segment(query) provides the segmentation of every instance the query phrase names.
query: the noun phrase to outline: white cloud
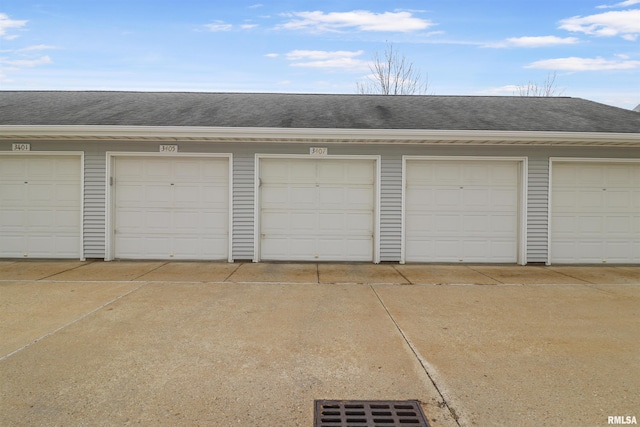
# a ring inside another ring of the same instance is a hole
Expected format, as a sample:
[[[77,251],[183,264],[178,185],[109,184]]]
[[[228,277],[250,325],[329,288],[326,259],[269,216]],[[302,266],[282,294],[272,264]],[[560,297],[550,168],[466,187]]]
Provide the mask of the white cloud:
[[[349,12],[335,12],[325,13],[321,11],[315,11],[295,12],[284,15],[293,19],[279,27],[294,30],[308,30],[318,32],[337,32],[348,29],[355,29],[361,31],[392,32],[410,32],[423,30],[434,25],[431,21],[414,17],[412,13],[405,11],[377,13],[364,10],[356,10]]]
[[[252,29],[258,27],[258,25],[256,24],[244,24],[239,27],[242,29]]]
[[[505,85],[505,86],[490,88],[476,92],[477,94],[482,95],[496,96],[507,95],[512,95],[517,94],[519,90],[519,86],[515,85]]]
[[[12,59],[0,58],[0,64],[4,64],[13,67],[32,67],[40,65],[48,64],[53,62],[49,56],[43,56],[36,59]]]
[[[328,51],[306,50],[295,50],[286,54],[287,59],[292,60],[308,59],[319,60],[335,58],[352,58],[363,54],[363,50],[357,51]]]
[[[210,24],[206,24],[205,26],[208,30],[214,32],[229,31],[234,27],[232,26],[234,25],[225,23],[222,21],[214,21],[216,22]]]
[[[599,9],[618,8],[632,6],[636,4],[640,4],[640,0],[628,0],[612,5],[602,5],[596,7]]]
[[[0,36],[5,39],[12,40],[19,36],[13,35],[7,35],[7,30],[14,29],[18,29],[24,27],[28,21],[26,20],[14,20],[10,19],[8,15],[4,13],[0,13]]]
[[[279,54],[275,53],[269,53],[265,55],[265,57],[274,58],[280,57],[279,56]]]
[[[590,71],[619,70],[634,69],[640,67],[640,61],[630,60],[610,60],[599,57],[592,58],[568,57],[566,58],[559,58],[536,61],[526,66],[525,68],[545,69],[550,70],[577,71]]]
[[[295,50],[285,54],[286,59],[292,62],[290,66],[300,67],[334,69],[341,69],[352,72],[359,72],[369,69],[369,63],[358,58],[365,52],[361,51],[328,51],[306,50]],[[277,54],[268,54],[272,57]]]
[[[58,49],[58,47],[50,45],[46,45],[42,44],[41,45],[37,45],[29,46],[18,50],[21,51],[32,51],[47,50],[51,50]]]
[[[555,36],[526,36],[522,37],[515,37],[506,39],[502,42],[487,44],[482,47],[498,48],[519,47],[528,48],[549,47],[549,46],[575,44],[579,43],[579,39],[572,37],[567,37],[563,38]]]
[[[561,20],[559,28],[574,32],[580,32],[591,35],[602,36],[619,36],[626,40],[635,41],[640,34],[640,9],[635,10],[613,11],[583,17],[577,16]]]

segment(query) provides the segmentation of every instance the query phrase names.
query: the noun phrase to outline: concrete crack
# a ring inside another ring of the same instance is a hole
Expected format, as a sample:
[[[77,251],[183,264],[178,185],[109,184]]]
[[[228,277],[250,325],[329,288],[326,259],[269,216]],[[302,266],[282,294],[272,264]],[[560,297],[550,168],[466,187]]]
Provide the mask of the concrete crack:
[[[417,349],[409,339],[388,309],[379,295],[373,285],[369,285],[371,289],[376,296],[381,305],[412,352],[422,367],[425,373],[436,390],[442,401],[442,407],[446,407],[452,417],[458,426],[462,427],[459,417],[454,408],[452,408],[433,378],[428,369],[426,361],[420,354]]]
[[[132,293],[138,290],[150,282],[144,282],[132,290],[131,290],[110,300],[98,307],[71,321],[40,337],[13,351],[5,355],[0,357],[0,362],[18,353],[43,340],[68,327],[80,321],[106,307]]]

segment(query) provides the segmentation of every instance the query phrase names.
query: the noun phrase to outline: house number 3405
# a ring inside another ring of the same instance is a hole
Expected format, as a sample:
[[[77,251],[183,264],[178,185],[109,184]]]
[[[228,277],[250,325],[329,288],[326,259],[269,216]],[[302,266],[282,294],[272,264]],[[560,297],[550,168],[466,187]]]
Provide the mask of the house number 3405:
[[[159,147],[159,151],[162,153],[174,153],[178,152],[178,145],[160,145]]]

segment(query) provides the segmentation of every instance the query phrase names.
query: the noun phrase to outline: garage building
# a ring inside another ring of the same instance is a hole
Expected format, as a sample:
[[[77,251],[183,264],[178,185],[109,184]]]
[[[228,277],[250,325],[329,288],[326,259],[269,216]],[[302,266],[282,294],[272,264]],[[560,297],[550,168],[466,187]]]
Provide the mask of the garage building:
[[[640,113],[576,98],[215,93],[75,92],[0,92],[0,258],[31,258],[296,261],[495,263],[640,263]]]

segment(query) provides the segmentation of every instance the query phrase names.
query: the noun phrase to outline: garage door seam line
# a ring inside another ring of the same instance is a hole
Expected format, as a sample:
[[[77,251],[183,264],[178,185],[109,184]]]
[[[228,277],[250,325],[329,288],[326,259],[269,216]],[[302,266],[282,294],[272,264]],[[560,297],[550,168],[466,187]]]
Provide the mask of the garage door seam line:
[[[427,368],[423,362],[423,360],[418,351],[406,335],[400,326],[390,312],[375,289],[373,285],[370,284],[369,286],[375,295],[390,319],[393,323],[405,342],[409,347],[432,384],[449,412],[451,416],[459,427],[463,427],[459,420],[459,417],[454,409],[450,405]]]
[[[133,289],[108,301],[102,305],[67,323],[44,335],[9,353],[0,357],[0,362],[14,355],[47,338],[80,321],[119,300],[138,290],[150,282],[142,282],[140,285]]]

